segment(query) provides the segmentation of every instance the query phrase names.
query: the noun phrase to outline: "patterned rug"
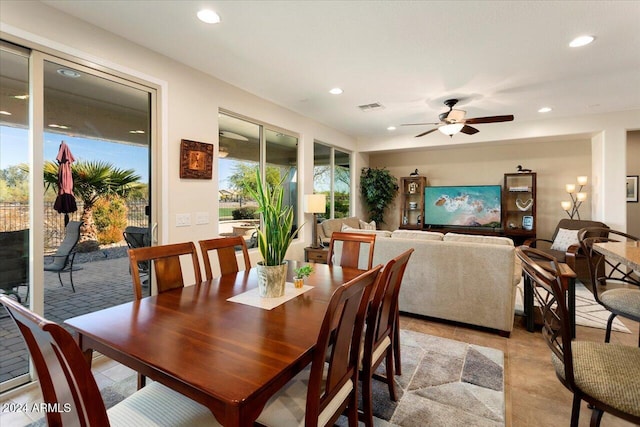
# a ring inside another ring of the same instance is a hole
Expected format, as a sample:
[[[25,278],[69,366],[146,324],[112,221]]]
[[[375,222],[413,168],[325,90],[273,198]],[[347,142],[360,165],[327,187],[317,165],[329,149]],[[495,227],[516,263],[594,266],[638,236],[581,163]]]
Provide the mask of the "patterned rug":
[[[399,399],[396,403],[389,399],[387,385],[375,380],[373,390],[375,426],[430,427],[483,426],[500,427],[505,426],[504,369],[504,356],[502,351],[411,331],[401,330],[403,376],[396,376],[396,388]],[[107,407],[112,406],[136,390],[136,376],[132,375],[122,380],[102,388],[101,393]],[[35,427],[47,426],[42,419],[29,425]],[[293,406],[305,405],[301,402],[294,402],[286,409],[293,410]],[[342,416],[337,424],[347,426],[347,420]],[[384,375],[384,365],[378,372]]]
[[[578,325],[605,330],[608,319],[611,313],[602,306],[596,302],[590,290],[585,287],[583,283],[578,280],[576,282],[576,324]],[[518,286],[516,298],[515,313],[521,315],[524,313],[523,304],[524,287],[522,280]],[[631,333],[629,329],[616,317],[613,322],[612,329],[619,332]]]

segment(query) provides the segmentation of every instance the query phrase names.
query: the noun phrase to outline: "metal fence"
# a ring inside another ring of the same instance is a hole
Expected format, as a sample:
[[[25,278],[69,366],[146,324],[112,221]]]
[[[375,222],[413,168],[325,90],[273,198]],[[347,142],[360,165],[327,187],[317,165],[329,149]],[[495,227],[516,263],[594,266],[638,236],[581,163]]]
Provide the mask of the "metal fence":
[[[44,207],[44,245],[46,251],[57,248],[60,244],[65,235],[64,214],[59,213],[53,209],[53,202],[45,202]],[[0,232],[20,230],[29,228],[29,205],[25,203],[10,203],[2,202],[0,205]],[[127,201],[128,215],[128,225],[134,226],[145,227],[148,225],[148,219],[145,213],[145,209],[147,202],[143,200],[137,201]],[[78,211],[69,214],[69,220],[80,220],[82,215],[83,207],[82,201],[77,204]]]

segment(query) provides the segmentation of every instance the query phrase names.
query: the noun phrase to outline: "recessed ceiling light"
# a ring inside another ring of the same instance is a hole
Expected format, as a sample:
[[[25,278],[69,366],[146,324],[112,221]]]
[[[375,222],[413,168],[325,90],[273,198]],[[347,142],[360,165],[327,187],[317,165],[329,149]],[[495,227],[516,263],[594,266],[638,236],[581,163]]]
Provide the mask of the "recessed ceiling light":
[[[396,130],[396,127],[394,126],[390,126],[386,128],[388,129],[387,130],[391,131]]]
[[[145,131],[143,130],[130,130],[129,133],[134,134],[145,134]]]
[[[197,12],[197,17],[202,21],[206,23],[213,24],[219,23],[221,19],[219,15],[215,12],[209,9],[204,9]]]
[[[593,36],[585,35],[584,36],[580,36],[572,40],[569,45],[571,47],[579,47],[587,45],[593,42],[595,38]]]
[[[63,68],[57,70],[57,73],[63,76],[71,78],[77,78],[81,76],[82,75],[78,72],[74,70]]]
[[[343,93],[343,90],[341,88],[335,87],[337,88],[333,88],[328,92],[334,95],[338,95]]]
[[[548,107],[543,107],[538,110],[539,113],[546,113],[552,111],[552,108]]]
[[[69,129],[69,126],[65,125],[63,125],[53,123],[48,125],[48,127],[54,128],[65,129]]]
[[[15,99],[24,100],[25,100],[29,98],[29,95],[17,95],[12,97]]]
[[[7,111],[2,110],[1,112],[0,110],[0,115],[5,115],[9,116],[13,114]]]

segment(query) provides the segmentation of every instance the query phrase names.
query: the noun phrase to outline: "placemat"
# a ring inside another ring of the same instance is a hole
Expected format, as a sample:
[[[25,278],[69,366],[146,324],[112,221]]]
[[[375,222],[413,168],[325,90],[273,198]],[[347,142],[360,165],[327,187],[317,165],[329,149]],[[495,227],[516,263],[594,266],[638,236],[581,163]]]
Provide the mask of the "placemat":
[[[268,310],[270,310],[288,301],[309,290],[313,289],[313,286],[305,285],[301,288],[296,288],[292,282],[286,282],[284,294],[282,297],[268,298],[260,297],[258,287],[243,293],[227,299],[227,301],[239,303],[256,307]]]

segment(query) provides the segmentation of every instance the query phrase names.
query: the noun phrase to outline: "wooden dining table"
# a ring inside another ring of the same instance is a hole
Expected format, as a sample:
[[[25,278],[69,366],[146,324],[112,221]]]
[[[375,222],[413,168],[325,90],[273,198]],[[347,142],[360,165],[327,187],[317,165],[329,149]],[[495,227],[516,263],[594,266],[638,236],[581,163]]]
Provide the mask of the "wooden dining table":
[[[97,351],[183,394],[208,407],[220,423],[226,426],[250,426],[260,414],[267,400],[310,362],[322,320],[332,293],[340,285],[361,274],[362,270],[313,263],[314,271],[306,280],[311,289],[270,310],[227,300],[258,287],[255,268],[200,283],[69,319],[65,323],[77,331],[77,341],[90,364],[93,351]],[[292,283],[293,269],[306,263],[288,261],[287,281]]]

